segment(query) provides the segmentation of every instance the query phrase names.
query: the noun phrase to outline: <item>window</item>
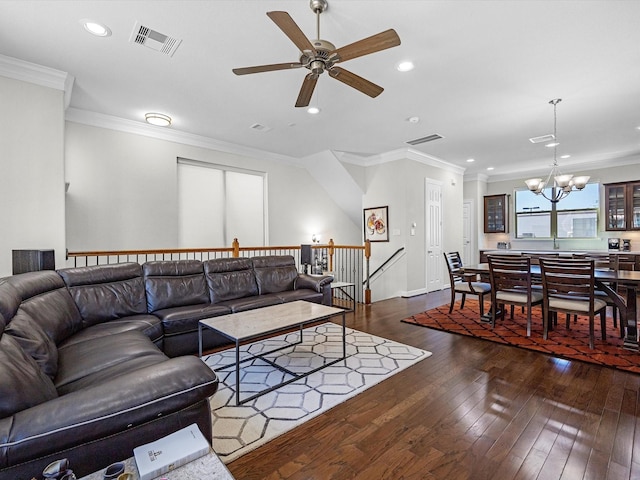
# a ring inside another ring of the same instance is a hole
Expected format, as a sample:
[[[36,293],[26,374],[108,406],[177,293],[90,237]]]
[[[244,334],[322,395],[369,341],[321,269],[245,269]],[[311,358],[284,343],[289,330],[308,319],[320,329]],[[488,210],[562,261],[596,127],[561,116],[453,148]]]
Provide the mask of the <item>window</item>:
[[[266,245],[266,230],[265,173],[238,169],[186,159],[178,158],[178,227],[179,244],[181,248],[198,248],[230,246],[236,237],[245,245],[258,246]]]
[[[541,195],[536,195],[528,190],[519,190],[515,191],[516,238],[550,238],[554,236],[558,238],[595,238],[597,234],[597,217],[599,205],[599,183],[590,183],[581,191],[575,191],[554,205]]]

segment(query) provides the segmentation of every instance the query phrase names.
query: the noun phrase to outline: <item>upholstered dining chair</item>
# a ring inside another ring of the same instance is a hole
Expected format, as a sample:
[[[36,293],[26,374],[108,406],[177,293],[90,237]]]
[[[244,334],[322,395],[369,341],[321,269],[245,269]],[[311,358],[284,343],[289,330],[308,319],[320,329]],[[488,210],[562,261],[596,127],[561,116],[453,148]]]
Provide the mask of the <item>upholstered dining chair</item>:
[[[484,296],[490,293],[491,288],[489,283],[477,281],[477,274],[465,274],[463,271],[463,264],[458,252],[445,252],[444,255],[449,274],[451,289],[451,299],[449,313],[451,313],[456,300],[456,294],[459,293],[462,295],[460,308],[464,308],[466,295],[477,295],[479,298],[479,305],[480,315],[484,317]]]
[[[577,258],[589,260],[594,260],[594,269],[615,270],[619,270],[618,255],[616,254],[600,253],[574,253],[572,258]],[[596,287],[595,293],[595,297],[604,300],[609,308],[611,306],[613,325],[614,329],[618,329],[618,310],[616,305],[612,298],[603,290]],[[620,289],[616,283],[609,283],[608,286],[614,291],[618,292]],[[620,323],[620,338],[624,337],[624,331],[621,318]],[[576,315],[573,322],[577,321]]]
[[[542,304],[543,294],[541,290],[532,288],[531,268],[531,258],[522,256],[497,256],[489,255],[488,259],[490,275],[491,293],[491,320],[492,328],[495,328],[497,312],[501,311],[501,317],[504,322],[505,314],[505,305],[519,305],[526,309],[527,321],[527,337],[531,336],[531,311],[533,306]],[[511,316],[513,318],[513,308]]]
[[[606,341],[606,312],[607,302],[595,296],[595,279],[594,275],[595,263],[593,259],[584,259],[562,258],[556,259],[542,258],[540,262],[543,290],[543,336],[546,340],[553,317],[560,313],[567,313],[567,328],[570,328],[569,315],[578,315],[589,316],[589,348],[594,349],[595,334],[594,330],[595,316],[599,314],[602,339]]]

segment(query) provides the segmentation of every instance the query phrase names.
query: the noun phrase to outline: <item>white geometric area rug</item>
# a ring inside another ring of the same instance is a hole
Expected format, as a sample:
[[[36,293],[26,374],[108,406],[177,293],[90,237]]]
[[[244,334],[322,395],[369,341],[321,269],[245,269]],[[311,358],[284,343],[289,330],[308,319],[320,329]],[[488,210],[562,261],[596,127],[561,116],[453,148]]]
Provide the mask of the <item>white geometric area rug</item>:
[[[346,348],[347,358],[241,405],[236,407],[235,386],[235,367],[217,368],[235,362],[235,348],[202,357],[206,364],[216,371],[220,381],[218,390],[211,398],[213,429],[213,449],[224,463],[228,463],[342,402],[431,355],[426,351],[355,330],[346,328]],[[303,343],[266,355],[268,359],[298,374],[311,370],[324,363],[342,356],[342,326],[331,322],[303,330]],[[258,358],[242,363],[240,376],[241,400],[259,391],[293,377]],[[299,341],[299,330],[240,348],[242,359]]]

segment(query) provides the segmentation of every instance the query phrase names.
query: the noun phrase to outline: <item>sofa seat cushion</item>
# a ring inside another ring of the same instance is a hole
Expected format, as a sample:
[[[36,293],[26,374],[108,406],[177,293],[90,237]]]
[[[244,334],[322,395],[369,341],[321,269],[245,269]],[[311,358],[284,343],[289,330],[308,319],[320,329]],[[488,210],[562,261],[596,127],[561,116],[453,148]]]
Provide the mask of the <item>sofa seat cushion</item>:
[[[258,296],[242,298],[223,302],[217,305],[223,305],[228,307],[234,313],[246,311],[254,309],[283,303],[282,298],[277,294],[267,294]]]
[[[134,330],[142,332],[153,342],[157,344],[163,339],[163,327],[161,321],[157,316],[148,314],[130,316],[94,325],[86,328],[71,337],[59,346],[62,347],[92,339]]]
[[[302,289],[298,290],[280,292],[276,295],[281,298],[282,302],[285,303],[294,301],[299,300],[304,300],[316,303],[322,303],[323,298],[323,294],[310,289]]]
[[[231,309],[224,305],[214,305],[208,304],[192,305],[165,309],[154,312],[162,321],[165,337],[168,336],[183,333],[197,331],[199,320],[231,313]]]
[[[192,355],[179,358],[171,359],[114,377],[90,387],[78,390],[17,413],[14,417],[0,420],[0,472],[8,462],[13,465],[54,454],[63,459],[66,451],[112,437],[111,442],[117,443],[122,440],[122,432],[136,429],[153,421],[193,407],[215,393],[219,384],[215,373],[198,358]],[[42,471],[47,462],[43,462],[38,471]],[[13,478],[4,476],[0,473],[0,478]],[[175,425],[177,429],[185,425]],[[18,478],[31,478],[31,475]],[[90,444],[87,452],[92,451]]]
[[[140,368],[144,366],[164,361],[168,358],[153,344],[147,336],[138,331],[128,331],[117,334],[99,337],[76,343],[70,343],[64,346],[59,346],[58,353],[59,358],[58,373],[54,380],[54,384],[60,395],[101,383],[104,379],[114,378],[126,372]]]
[[[4,333],[0,329],[0,418],[8,417],[16,413],[56,398],[58,394],[50,378],[44,374],[34,359],[25,353],[14,337]]]

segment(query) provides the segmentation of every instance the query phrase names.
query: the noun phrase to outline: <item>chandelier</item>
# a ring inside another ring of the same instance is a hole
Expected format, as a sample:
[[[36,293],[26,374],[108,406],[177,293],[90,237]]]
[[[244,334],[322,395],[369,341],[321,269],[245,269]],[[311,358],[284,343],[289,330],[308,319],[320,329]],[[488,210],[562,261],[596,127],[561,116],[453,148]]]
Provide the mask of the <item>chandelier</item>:
[[[541,195],[552,203],[557,203],[571,193],[574,189],[581,190],[585,187],[590,177],[588,176],[574,176],[570,174],[562,174],[559,169],[557,162],[557,145],[559,145],[557,138],[557,113],[556,115],[557,104],[563,100],[558,98],[548,102],[554,106],[554,129],[553,136],[554,140],[553,144],[554,152],[554,156],[552,168],[545,182],[540,178],[533,178],[525,181],[528,189],[537,195]],[[550,192],[544,190],[549,188]]]

